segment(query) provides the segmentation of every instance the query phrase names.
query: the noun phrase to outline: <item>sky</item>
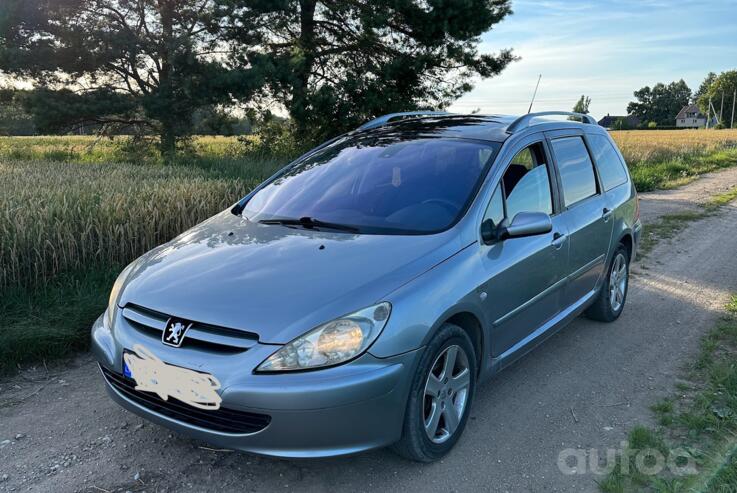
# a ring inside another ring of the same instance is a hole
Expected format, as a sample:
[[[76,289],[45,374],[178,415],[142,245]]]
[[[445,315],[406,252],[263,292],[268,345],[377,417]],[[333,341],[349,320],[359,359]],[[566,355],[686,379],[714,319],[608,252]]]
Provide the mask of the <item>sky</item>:
[[[634,99],[632,92],[644,86],[684,79],[694,92],[710,71],[718,73],[737,68],[737,0],[512,0],[514,13],[481,37],[480,51],[491,53],[503,48],[512,48],[521,59],[511,64],[497,77],[476,82],[475,89],[458,100],[449,109],[454,112],[470,112],[478,109],[482,113],[520,114],[527,112],[538,75],[543,74],[533,111],[570,110],[583,93],[591,97],[590,113],[598,119],[607,114],[625,115],[628,102]]]

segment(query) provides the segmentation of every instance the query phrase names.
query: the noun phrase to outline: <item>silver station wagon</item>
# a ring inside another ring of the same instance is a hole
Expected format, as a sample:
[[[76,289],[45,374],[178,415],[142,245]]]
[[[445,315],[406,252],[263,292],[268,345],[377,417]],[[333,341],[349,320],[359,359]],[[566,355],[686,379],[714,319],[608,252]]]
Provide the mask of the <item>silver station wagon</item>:
[[[156,423],[221,447],[283,457],[317,457],[341,455],[392,445],[398,453],[415,461],[434,461],[448,452],[462,435],[478,383],[498,372],[581,314],[611,323],[622,313],[627,296],[629,267],[641,234],[637,196],[623,158],[608,134],[590,116],[556,112],[530,114],[519,117],[423,113],[389,114],[322,145],[282,169],[233,206],[137,259],[123,271],[113,287],[108,308],[92,327],[93,348],[111,397],[125,408]]]

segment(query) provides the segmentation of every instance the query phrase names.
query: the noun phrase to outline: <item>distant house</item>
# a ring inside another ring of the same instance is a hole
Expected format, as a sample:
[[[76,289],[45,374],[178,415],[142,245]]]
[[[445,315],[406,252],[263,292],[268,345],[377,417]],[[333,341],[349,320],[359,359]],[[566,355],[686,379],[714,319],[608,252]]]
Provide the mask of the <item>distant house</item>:
[[[637,128],[640,124],[639,118],[633,115],[619,116],[613,116],[608,114],[598,122],[599,125],[608,129],[613,129],[617,126],[617,122],[621,120],[624,123],[623,128]]]
[[[707,118],[700,110],[696,104],[692,104],[685,106],[681,109],[676,118],[676,127],[687,128],[702,128],[706,126]]]

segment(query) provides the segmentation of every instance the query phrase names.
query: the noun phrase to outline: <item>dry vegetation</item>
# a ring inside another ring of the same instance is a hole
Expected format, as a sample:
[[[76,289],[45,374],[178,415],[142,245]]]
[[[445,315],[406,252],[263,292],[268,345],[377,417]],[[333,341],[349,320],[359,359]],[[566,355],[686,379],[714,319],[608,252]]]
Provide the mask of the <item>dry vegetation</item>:
[[[679,157],[686,157],[727,147],[737,147],[737,129],[731,130],[712,131],[702,130],[669,130],[647,131],[630,130],[626,131],[613,131],[611,134],[630,165],[640,163],[661,161]]]
[[[82,163],[141,162],[154,163],[158,160],[153,142],[143,140],[135,141],[127,137],[99,138],[88,136],[0,137],[0,160],[41,160]],[[193,156],[208,159],[233,158],[240,157],[244,150],[243,143],[236,137],[204,136],[193,139],[185,152],[184,161]]]

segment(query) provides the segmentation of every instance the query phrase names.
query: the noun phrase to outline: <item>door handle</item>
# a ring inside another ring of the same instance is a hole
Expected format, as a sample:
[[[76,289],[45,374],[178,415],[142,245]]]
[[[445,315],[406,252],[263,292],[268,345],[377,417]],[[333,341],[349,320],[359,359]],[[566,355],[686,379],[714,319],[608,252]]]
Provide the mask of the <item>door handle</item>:
[[[605,207],[603,210],[603,212],[602,216],[605,222],[608,221],[613,212],[611,209]]]
[[[555,232],[553,236],[553,240],[550,244],[556,249],[560,249],[564,243],[565,241],[566,235],[558,232]]]

